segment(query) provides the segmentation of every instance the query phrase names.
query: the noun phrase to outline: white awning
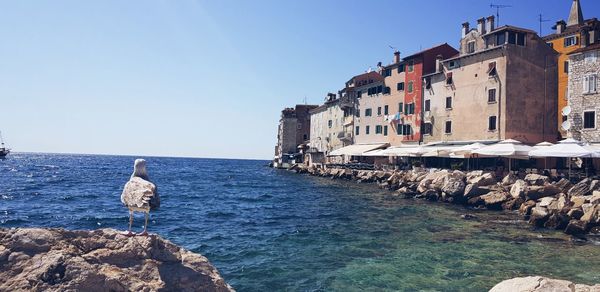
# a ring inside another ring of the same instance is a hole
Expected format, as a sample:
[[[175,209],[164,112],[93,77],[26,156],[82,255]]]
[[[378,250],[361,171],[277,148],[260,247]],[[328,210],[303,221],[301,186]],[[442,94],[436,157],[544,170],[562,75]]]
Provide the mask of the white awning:
[[[598,157],[597,154],[599,152],[594,151],[594,148],[589,147],[587,148],[579,141],[572,139],[565,139],[554,145],[533,150],[528,154],[532,157]]]
[[[377,149],[381,149],[386,147],[390,144],[386,143],[380,143],[376,144],[360,144],[350,145],[333,151],[327,156],[340,156],[344,155],[353,156],[359,156],[366,152],[372,151]]]
[[[529,152],[535,148],[525,145],[518,141],[512,139],[508,139],[492,145],[488,146],[472,151],[472,153],[477,154],[495,157],[504,157],[522,159],[528,159]]]

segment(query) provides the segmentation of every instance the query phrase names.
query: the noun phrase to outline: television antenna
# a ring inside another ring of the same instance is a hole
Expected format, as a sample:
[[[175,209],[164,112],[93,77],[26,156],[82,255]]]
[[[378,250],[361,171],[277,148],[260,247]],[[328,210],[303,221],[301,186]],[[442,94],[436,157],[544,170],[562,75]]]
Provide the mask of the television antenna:
[[[542,25],[544,22],[548,22],[551,21],[547,19],[543,19],[543,15],[540,13],[538,17],[538,19],[540,27],[539,36],[542,37]]]
[[[511,5],[507,5],[497,4],[491,3],[489,8],[496,9],[496,12],[497,26],[500,27],[500,9],[508,8],[512,7]]]

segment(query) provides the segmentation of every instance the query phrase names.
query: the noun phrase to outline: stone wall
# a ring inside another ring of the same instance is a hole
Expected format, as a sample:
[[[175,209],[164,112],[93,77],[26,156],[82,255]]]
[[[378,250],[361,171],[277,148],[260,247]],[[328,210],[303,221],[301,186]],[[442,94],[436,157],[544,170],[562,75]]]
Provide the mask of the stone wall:
[[[568,88],[568,105],[572,108],[571,113],[568,115],[568,119],[571,123],[572,128],[569,132],[569,136],[579,140],[591,143],[600,143],[600,126],[598,125],[600,116],[600,92],[593,94],[588,94],[583,92],[584,88],[583,84],[585,75],[594,73],[600,77],[600,58],[596,58],[596,62],[586,62],[584,53],[570,56],[570,62]],[[596,121],[596,127],[593,129],[583,129],[583,118],[584,112],[589,110],[595,111]]]

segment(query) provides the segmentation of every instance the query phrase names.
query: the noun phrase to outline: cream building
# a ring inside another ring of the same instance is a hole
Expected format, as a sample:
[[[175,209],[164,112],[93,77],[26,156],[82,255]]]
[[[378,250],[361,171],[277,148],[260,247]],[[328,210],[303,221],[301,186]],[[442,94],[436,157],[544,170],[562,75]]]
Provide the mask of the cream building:
[[[348,145],[352,143],[351,139],[346,138],[351,135],[351,127],[344,127],[346,115],[341,105],[342,98],[340,98],[333,93],[329,93],[324,104],[310,111],[311,126],[310,131],[310,141],[308,155],[310,164],[320,163],[324,163],[328,154],[332,151]],[[350,130],[350,133],[345,132]]]
[[[443,60],[438,58],[436,72],[424,76],[423,142],[427,143],[432,142],[442,142],[495,141],[507,139],[515,139],[528,144],[533,144],[543,141],[555,141],[557,137],[557,53],[533,31],[511,26],[494,27],[494,16],[477,20],[477,29],[469,29],[469,23],[463,24],[460,46],[460,54],[456,57]]]

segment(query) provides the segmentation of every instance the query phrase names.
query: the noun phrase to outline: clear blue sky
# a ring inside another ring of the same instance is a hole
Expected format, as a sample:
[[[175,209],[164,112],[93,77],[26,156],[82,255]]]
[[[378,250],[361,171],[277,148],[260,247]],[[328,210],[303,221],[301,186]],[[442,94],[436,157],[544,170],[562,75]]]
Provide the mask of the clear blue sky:
[[[337,92],[348,79],[380,61],[388,63],[392,58],[391,44],[406,55],[444,41],[456,47],[459,40],[461,23],[467,20],[474,26],[477,18],[493,14],[489,1],[476,0],[328,1],[317,0],[301,1],[194,1],[190,0],[86,1],[6,1],[0,1],[0,129],[9,144],[15,151],[244,158],[272,158],[280,109],[306,100],[310,103],[320,103],[328,91]],[[501,22],[538,30],[537,14],[541,13],[551,21],[543,25],[546,34],[555,21],[568,16],[571,0],[499,0],[495,2],[514,6],[501,12]],[[581,0],[585,18],[600,17],[600,0]]]

